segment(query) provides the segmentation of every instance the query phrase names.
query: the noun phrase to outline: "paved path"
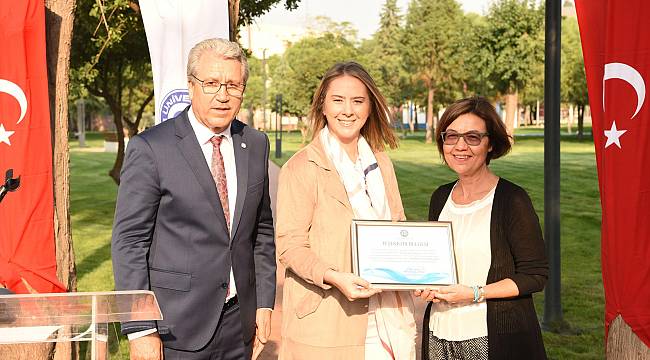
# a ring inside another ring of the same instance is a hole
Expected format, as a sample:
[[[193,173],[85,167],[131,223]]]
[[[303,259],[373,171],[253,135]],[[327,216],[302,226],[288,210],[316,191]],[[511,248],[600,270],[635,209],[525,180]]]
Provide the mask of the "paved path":
[[[284,268],[278,262],[277,279],[277,286],[275,307],[272,316],[272,331],[271,338],[259,358],[261,360],[273,360],[277,359],[281,335],[282,293],[284,278]],[[271,202],[271,206],[275,216],[276,210],[277,185],[280,168],[269,160],[269,187]],[[416,299],[415,301],[416,307],[416,313],[415,315],[417,324],[418,334],[419,335],[422,327],[421,325],[424,308],[425,303]],[[421,339],[418,335],[417,344],[417,358],[420,359],[419,352]]]

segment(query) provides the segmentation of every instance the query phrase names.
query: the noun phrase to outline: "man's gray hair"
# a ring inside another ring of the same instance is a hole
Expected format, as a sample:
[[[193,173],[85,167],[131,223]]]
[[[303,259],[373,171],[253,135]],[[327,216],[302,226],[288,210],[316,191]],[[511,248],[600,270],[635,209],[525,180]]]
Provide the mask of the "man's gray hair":
[[[242,75],[243,83],[246,84],[249,73],[248,64],[245,53],[242,50],[238,43],[219,38],[210,38],[202,41],[196,44],[190,51],[188,56],[187,71],[188,80],[190,80],[191,75],[195,74],[200,59],[203,54],[209,51],[214,53],[226,59],[240,61],[242,68]]]

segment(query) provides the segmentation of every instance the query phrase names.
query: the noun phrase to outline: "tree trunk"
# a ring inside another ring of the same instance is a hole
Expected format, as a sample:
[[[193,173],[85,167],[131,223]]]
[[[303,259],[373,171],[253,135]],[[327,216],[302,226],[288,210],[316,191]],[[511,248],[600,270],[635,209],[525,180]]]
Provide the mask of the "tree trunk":
[[[401,107],[395,106],[389,106],[389,120],[392,127],[397,128],[398,126],[401,127],[401,122],[398,121],[401,109]]]
[[[525,106],[524,122],[526,125],[530,125],[532,124],[531,107],[532,106],[529,105]]]
[[[418,131],[419,127],[418,116],[418,108],[417,104],[414,104],[413,107],[414,116],[413,119],[413,123],[414,131]]]
[[[540,121],[540,102],[538,99],[536,103],[535,121],[535,125],[538,126]]]
[[[27,343],[23,344],[4,344],[0,345],[0,358],[4,360],[19,360],[42,359],[51,359],[54,348],[54,343],[36,343],[32,344]]]
[[[585,105],[577,105],[578,121],[577,127],[578,137],[577,135],[578,140],[582,140],[583,138],[584,121],[584,117]]]
[[[129,139],[139,133],[139,128],[144,112],[148,104],[150,103],[154,96],[153,88],[147,98],[140,105],[135,117],[135,121],[126,120],[128,119],[124,119],[123,123],[127,131],[126,135]]]
[[[133,122],[123,121],[124,128],[126,131],[126,135],[129,139],[130,138],[138,134],[139,130],[138,128],[138,124],[137,124]]]
[[[118,143],[118,148],[113,168],[109,172],[108,174],[118,186],[120,183],[120,174],[124,159],[125,152],[124,133],[124,128],[122,118],[122,110],[120,106],[112,106],[112,112],[114,117],[114,121],[116,128],[116,135]]]
[[[650,348],[643,343],[626,323],[619,314],[614,320],[610,326],[606,346],[606,359],[611,360],[650,359]]]
[[[411,100],[409,100],[408,119],[409,132],[412,134],[413,134],[415,125],[413,113],[413,104]]]
[[[425,143],[429,144],[433,142],[433,104],[434,92],[435,90],[430,86],[428,90],[427,103],[426,126]]]
[[[517,92],[505,94],[506,110],[505,122],[507,134],[514,138],[514,132],[516,117],[517,106],[518,100],[518,96]]]
[[[228,0],[229,14],[229,31],[230,41],[238,41],[238,26],[239,6],[240,0]]]
[[[298,116],[298,125],[300,130],[301,136],[301,145],[305,145],[307,142],[309,134],[310,129],[307,123],[304,121],[302,116]]]
[[[69,68],[75,6],[75,0],[46,0],[46,33],[50,107],[53,153],[54,221],[54,226],[56,247],[57,277],[66,287],[68,291],[76,291],[76,280],[75,258],[70,224],[69,165],[68,130],[68,104]],[[75,342],[58,342],[54,350],[54,359],[78,359],[78,349]]]
[[[567,130],[568,134],[571,134],[572,130],[572,125],[574,121],[574,105],[570,104],[572,105],[569,105],[569,111],[567,125]]]

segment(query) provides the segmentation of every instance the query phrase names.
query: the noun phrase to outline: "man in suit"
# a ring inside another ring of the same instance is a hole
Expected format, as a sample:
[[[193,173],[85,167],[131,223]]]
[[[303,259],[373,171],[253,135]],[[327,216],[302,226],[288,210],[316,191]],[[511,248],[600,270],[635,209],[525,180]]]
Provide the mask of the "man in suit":
[[[240,108],[248,74],[247,60],[238,44],[222,39],[207,39],[195,45],[188,56],[187,75],[191,105],[180,114],[132,138],[127,148],[118,195],[112,241],[112,255],[116,290],[151,289],[156,294],[164,319],[157,322],[128,322],[122,324],[122,333],[129,335],[131,359],[179,359],[255,359],[270,335],[271,312],[275,296],[275,244],[268,186],[269,142],[267,136],[234,119]]]

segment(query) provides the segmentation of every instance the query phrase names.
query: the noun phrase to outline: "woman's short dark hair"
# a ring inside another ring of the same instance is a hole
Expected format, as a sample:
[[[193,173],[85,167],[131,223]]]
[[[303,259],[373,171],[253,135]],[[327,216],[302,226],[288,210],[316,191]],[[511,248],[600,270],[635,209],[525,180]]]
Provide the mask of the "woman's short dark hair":
[[[501,157],[508,153],[511,149],[511,136],[508,135],[504,124],[494,107],[486,98],[478,96],[458,100],[449,106],[448,106],[440,119],[436,132],[436,141],[438,150],[444,162],[443,140],[441,135],[449,126],[454,121],[462,115],[470,113],[475,115],[482,119],[485,123],[489,142],[492,149],[487,155],[485,164],[489,164],[492,159],[496,159]]]

